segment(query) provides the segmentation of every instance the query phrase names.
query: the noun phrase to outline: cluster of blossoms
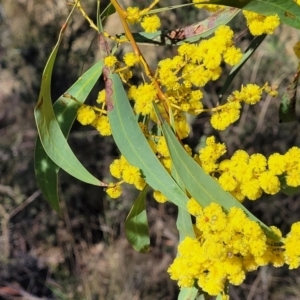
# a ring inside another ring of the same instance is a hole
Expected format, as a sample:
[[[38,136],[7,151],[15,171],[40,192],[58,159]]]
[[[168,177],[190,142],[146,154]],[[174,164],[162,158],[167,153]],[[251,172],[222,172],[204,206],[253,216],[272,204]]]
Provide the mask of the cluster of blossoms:
[[[203,209],[194,199],[190,199],[187,205],[189,213],[195,217],[196,221],[194,227],[195,237],[187,237],[182,241],[178,247],[178,255],[168,270],[172,279],[177,280],[179,286],[188,288],[196,285],[209,294],[214,295],[223,294],[224,299],[228,299],[224,291],[226,284],[240,285],[244,281],[246,273],[255,270],[260,266],[271,264],[276,267],[280,267],[285,263],[289,265],[290,269],[298,267],[300,263],[300,251],[297,245],[300,235],[300,223],[295,223],[292,227],[291,231],[284,240],[279,229],[275,227],[270,227],[273,233],[271,238],[266,235],[257,222],[250,220],[241,208],[233,207],[226,213],[219,204],[213,203]]]
[[[157,31],[161,24],[159,17],[155,14],[149,15],[146,14],[149,12],[150,8],[147,8],[143,10],[141,10],[137,7],[128,7],[127,10],[127,15],[126,19],[129,23],[133,24],[140,23],[145,32],[153,32]]]
[[[145,182],[141,175],[140,171],[137,167],[130,165],[124,157],[125,156],[121,156],[121,158],[119,159],[114,160],[113,162],[110,166],[110,173],[115,177],[119,179],[122,179],[117,183],[110,183],[106,191],[108,195],[112,198],[118,198],[121,194],[122,192],[121,185],[123,182],[134,185],[136,189],[141,190],[145,187]]]
[[[199,163],[206,173],[216,179],[224,190],[230,192],[235,198],[241,202],[246,198],[250,200],[256,200],[260,198],[264,192],[271,195],[278,193],[284,186],[295,188],[300,186],[300,148],[294,146],[284,154],[275,153],[267,158],[264,155],[257,153],[250,155],[242,150],[237,150],[230,159],[219,161],[220,157],[226,153],[226,147],[224,143],[216,143],[214,136],[207,138],[205,147],[199,150],[199,154],[194,155],[194,159]],[[111,189],[106,190],[112,198],[118,198],[121,194],[121,184],[125,182],[134,185],[139,191],[146,185],[138,168],[130,166],[122,155],[121,158],[114,160],[110,167],[111,174],[118,179],[122,178],[124,180],[115,185],[111,184],[118,192],[111,193]],[[166,169],[170,172],[172,163],[166,141],[164,137],[148,137],[149,144],[152,149]],[[158,202],[163,203],[167,201],[166,197],[158,191],[154,191],[154,197]],[[192,156],[192,149],[187,145],[183,145],[189,155]],[[144,125],[140,124],[141,128]]]
[[[284,155],[277,153],[272,154],[268,159],[263,155],[258,153],[250,155],[242,150],[237,150],[231,158],[218,162],[219,158],[226,152],[226,147],[224,143],[216,143],[214,136],[206,139],[206,147],[200,149],[199,154],[195,158],[200,164],[206,173],[210,174],[217,180],[224,190],[230,192],[238,201],[243,201],[245,197],[251,200],[255,200],[261,197],[263,192],[273,195],[279,192],[283,183],[291,187],[296,187],[300,186],[300,148],[293,147],[287,151]]]
[[[112,198],[117,198],[121,196],[122,192],[121,184],[125,183],[134,185],[136,189],[141,190],[145,187],[145,182],[141,173],[139,169],[129,164],[123,156],[121,156],[120,159],[116,159],[111,163],[110,167],[110,171],[111,175],[118,179],[122,179],[116,183],[110,183],[106,191],[108,195]],[[168,171],[171,172],[171,160],[170,155],[166,141],[163,136],[158,137],[154,137],[148,136],[147,139],[150,146],[161,162]],[[160,203],[165,203],[168,199],[159,191],[153,191],[153,196],[156,201]],[[189,154],[192,155],[192,150],[188,145],[184,145],[184,147]],[[142,130],[146,133],[146,126],[140,122],[139,124]]]
[[[242,103],[253,105],[260,101],[263,91],[277,97],[277,90],[271,87],[266,83],[262,88],[255,84],[248,84],[242,87],[240,91],[234,91],[227,99],[226,103],[210,109],[204,108],[202,102],[203,94],[201,90],[208,82],[217,80],[221,75],[222,71],[221,64],[224,62],[231,66],[238,64],[242,56],[241,50],[235,46],[233,41],[234,33],[228,26],[220,25],[212,37],[195,44],[185,43],[178,47],[178,54],[171,58],[161,60],[156,71],[155,79],[164,95],[165,106],[158,98],[157,86],[153,82],[149,83],[145,82],[139,85],[130,85],[129,80],[132,76],[131,68],[139,63],[139,59],[132,51],[123,56],[125,67],[120,68],[120,63],[115,56],[110,55],[105,58],[105,65],[116,69],[124,81],[129,85],[128,98],[134,101],[134,112],[143,116],[148,116],[152,121],[157,122],[152,102],[156,102],[162,113],[168,118],[165,110],[166,106],[171,112],[177,135],[182,140],[189,135],[190,129],[187,119],[187,114],[198,115],[203,112],[211,112],[211,125],[218,130],[223,130],[239,119]],[[284,155],[274,154],[267,160],[262,154],[254,154],[250,156],[242,150],[237,151],[229,161],[216,162],[226,151],[225,145],[215,143],[214,138],[208,138],[206,147],[200,151],[199,156],[194,156],[205,171],[216,179],[225,190],[231,192],[240,202],[246,197],[251,200],[256,200],[265,192],[272,195],[278,192],[283,182],[292,187],[300,186],[299,169],[299,163],[289,163],[289,161],[297,161],[297,147],[292,149]],[[99,93],[97,101],[101,108],[83,105],[79,108],[77,119],[81,124],[94,126],[103,136],[111,135],[111,131],[105,109],[105,90]],[[140,125],[152,149],[167,170],[171,171],[171,160],[165,139],[161,137],[151,136],[145,125]],[[270,33],[275,27],[272,17],[265,17],[252,13],[244,12],[249,25],[257,26],[265,32]],[[136,180],[127,178],[116,184],[111,184],[107,190],[108,194],[116,198],[121,195],[121,183],[126,182],[135,185],[139,190],[143,184],[138,184]],[[128,7],[126,19],[131,23],[140,22],[142,17],[146,15],[149,9],[140,10],[136,8]],[[155,191],[154,196],[157,201],[164,203],[167,199],[159,192]],[[212,11],[221,7],[213,5],[199,5],[199,8],[205,8]],[[111,174],[118,179],[122,178],[122,171],[120,174],[115,172]],[[187,152],[192,156],[192,150],[186,145]],[[117,159],[112,165],[116,164]]]
[[[201,89],[211,81],[215,81],[221,76],[222,70],[221,66],[223,62],[231,66],[238,64],[242,57],[242,51],[233,44],[234,33],[228,26],[220,25],[212,37],[195,44],[183,43],[178,49],[178,55],[160,61],[155,74],[155,79],[164,94],[164,107],[168,107],[172,113],[177,134],[182,139],[189,135],[190,129],[186,118],[187,114],[198,115],[204,112],[211,112],[211,125],[218,130],[224,130],[231,124],[238,120],[240,116],[241,103],[255,104],[260,100],[263,90],[273,96],[278,94],[267,83],[263,88],[251,83],[242,87],[241,91],[235,91],[228,98],[226,103],[211,109],[204,108],[202,103],[203,93]],[[129,99],[134,100],[134,109],[136,114],[147,115],[155,122],[156,118],[153,107],[153,102],[159,102],[157,87],[153,82],[145,82],[136,86],[129,83],[132,73],[130,69],[139,63],[139,59],[132,51],[123,56],[125,67],[119,68],[120,64],[115,56],[111,55],[105,58],[105,65],[116,69],[122,78],[130,87],[128,94]],[[83,105],[78,112],[78,120],[84,125],[91,124],[103,135],[110,135],[110,130],[105,113],[97,114],[94,108]],[[155,15],[145,16],[151,7],[140,11],[138,7],[128,7],[126,20],[131,23],[141,22],[143,16],[144,23],[152,18],[159,18]],[[265,17],[253,13],[249,13],[248,25],[259,21],[268,25],[268,34],[272,27]],[[104,108],[105,91],[101,92],[96,102],[102,103],[102,112]],[[199,5],[199,8],[205,8],[211,10],[219,9],[221,7],[214,5]],[[267,25],[259,24],[258,28],[266,30]]]
[[[104,91],[101,91],[97,99],[97,103],[102,104],[102,109],[99,109],[99,108],[86,105],[81,105],[77,112],[77,120],[83,125],[90,125],[94,127],[102,136],[107,136],[111,135],[111,130],[108,118],[105,109],[104,111],[105,95]]]
[[[243,10],[243,13],[246,19],[248,27],[252,35],[257,36],[264,34],[272,34],[276,28],[280,25],[280,19],[278,15],[264,16],[260,14],[253,12]],[[160,28],[161,24],[159,17],[156,14],[148,15],[147,14],[151,8],[147,8],[141,11],[138,7],[127,7],[127,21],[132,24],[140,23],[145,32],[155,32]],[[203,4],[196,4],[199,0],[193,0],[194,6],[199,9],[205,9],[211,12],[215,12],[223,8],[223,5]],[[293,0],[298,4],[300,3],[299,0]],[[155,5],[154,2],[151,7]]]
[[[248,28],[252,35],[257,36],[264,34],[272,34],[276,28],[280,25],[280,19],[278,15],[270,16],[264,16],[253,12],[247,11],[243,11],[243,13],[246,19]]]
[[[272,96],[277,96],[277,90],[267,84],[261,87],[255,84],[249,84],[234,92],[228,97],[226,103],[210,109],[204,108],[202,103],[203,93],[201,89],[211,82],[220,78],[222,71],[221,65],[225,63],[230,66],[238,65],[242,58],[242,51],[234,45],[234,33],[228,26],[220,25],[211,38],[192,44],[185,43],[178,47],[178,55],[160,61],[152,81],[136,85],[129,84],[129,80],[132,76],[131,68],[140,63],[140,59],[132,52],[126,54],[123,58],[125,66],[120,68],[121,64],[113,54],[105,58],[105,65],[114,69],[129,87],[128,98],[133,101],[133,108],[136,114],[143,116],[157,123],[157,118],[153,106],[154,101],[166,120],[171,116],[177,136],[182,140],[189,135],[190,130],[187,120],[187,113],[197,115],[208,111],[211,115],[211,125],[218,130],[223,130],[239,119],[242,103],[253,105],[260,101],[263,91]],[[196,286],[211,295],[223,294],[223,299],[228,299],[225,290],[227,284],[239,285],[244,281],[246,273],[268,264],[279,267],[286,263],[292,269],[300,266],[300,250],[298,246],[300,238],[300,222],[293,225],[289,234],[284,239],[278,227],[270,227],[272,234],[267,235],[257,222],[250,220],[241,208],[233,207],[227,212],[218,204],[212,203],[203,209],[195,199],[189,199],[187,206],[188,212],[195,217],[194,237],[186,237],[178,246],[178,255],[168,270],[172,279],[177,280],[180,287],[185,288]],[[300,148],[294,147],[284,154],[275,153],[268,158],[259,153],[250,155],[242,150],[236,151],[230,159],[220,161],[220,157],[226,153],[226,144],[216,143],[214,136],[206,139],[206,145],[194,158],[207,173],[217,180],[224,190],[229,192],[240,201],[246,199],[255,200],[261,197],[263,192],[273,195],[279,192],[283,184],[292,187],[300,187]],[[112,198],[118,198],[122,192],[121,184],[126,183],[134,185],[136,189],[143,190],[146,184],[140,169],[130,165],[122,155],[110,165],[110,173],[120,181],[108,185],[106,192]],[[79,108],[77,119],[82,125],[92,125],[103,135],[110,135],[111,131],[105,109],[105,91],[100,91],[97,101],[101,108],[83,105]],[[279,16],[262,16],[253,12],[243,11],[250,31],[253,35],[271,34],[280,23]],[[165,137],[153,135],[145,124],[139,124],[151,148],[167,171],[171,172],[172,163]],[[160,19],[155,15],[146,15],[158,0],[152,6],[143,10],[136,7],[127,8],[126,19],[130,24],[140,23],[146,32],[155,32],[160,26]],[[154,191],[154,199],[163,204],[168,199],[159,191]],[[199,5],[194,6],[214,11],[221,8],[217,5]],[[294,50],[300,58],[299,43]],[[186,151],[192,156],[192,150],[185,144]],[[160,92],[164,97],[159,97]]]
[[[203,97],[202,88],[211,81],[217,80],[221,75],[222,71],[221,64],[224,62],[232,66],[238,64],[242,56],[241,50],[235,47],[233,41],[233,32],[228,26],[222,25],[215,31],[215,35],[209,39],[200,41],[198,44],[191,44],[185,43],[178,47],[178,55],[160,61],[156,73],[156,79],[164,93],[167,106],[171,108],[177,133],[181,139],[188,137],[190,130],[186,118],[186,113],[197,115],[204,112],[209,112],[212,114],[211,123],[214,128],[219,130],[223,130],[238,119],[240,115],[241,103],[255,104],[260,100],[263,91],[269,91],[272,96],[277,96],[276,91],[266,84],[262,89],[258,85],[250,84],[242,87],[241,91],[236,91],[227,99],[227,103],[223,104],[211,109],[204,109],[201,101]],[[152,120],[156,122],[156,118],[153,107],[153,102],[157,100],[157,91],[155,85],[150,83],[144,83],[137,86],[133,85],[129,88],[128,98],[134,100],[134,109],[137,114],[145,115],[149,115]]]

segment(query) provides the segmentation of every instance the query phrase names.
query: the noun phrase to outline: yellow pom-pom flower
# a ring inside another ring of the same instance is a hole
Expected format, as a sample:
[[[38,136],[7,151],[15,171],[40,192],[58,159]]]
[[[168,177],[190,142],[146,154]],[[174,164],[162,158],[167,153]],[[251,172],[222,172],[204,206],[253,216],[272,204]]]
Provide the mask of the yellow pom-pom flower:
[[[105,102],[106,97],[106,93],[105,90],[101,90],[98,94],[98,96],[96,102],[100,104]]]
[[[240,110],[241,106],[239,102],[228,102],[228,103],[221,107],[221,108],[214,111],[213,112],[210,122],[213,127],[218,130],[224,130],[231,124],[238,120],[240,116]]]
[[[154,191],[153,194],[154,199],[158,202],[160,203],[164,203],[167,202],[167,198],[159,191]]]
[[[140,11],[138,7],[128,7],[127,10],[127,15],[126,19],[127,19],[129,23],[134,24],[140,22],[141,17],[140,16]]]
[[[276,175],[280,175],[283,174],[286,168],[286,162],[284,156],[279,154],[280,153],[273,153],[268,159],[268,167],[270,171],[271,172]]]
[[[232,46],[228,48],[227,49],[223,55],[224,59],[224,60],[228,65],[233,66],[239,63],[241,59],[243,54],[242,55],[241,49],[234,47],[236,46]]]
[[[139,168],[138,168],[134,166],[128,165],[123,169],[122,176],[123,179],[126,183],[133,184],[137,181],[138,181],[141,176]]]
[[[115,199],[121,196],[122,192],[121,186],[117,184],[112,183],[111,182],[106,190],[106,192],[111,198]]]
[[[118,60],[117,60],[116,56],[112,55],[108,55],[110,56],[105,57],[104,62],[105,65],[109,67],[113,67],[117,64]]]
[[[247,84],[247,85],[242,87],[241,91],[242,97],[244,102],[248,104],[253,105],[260,101],[262,92],[262,90],[258,85],[254,84]]]
[[[152,32],[156,32],[161,25],[161,23],[159,17],[156,15],[150,15],[152,16],[147,16],[143,17],[143,19],[141,23],[141,25],[145,31],[150,33]]]
[[[83,105],[78,109],[77,114],[77,119],[82,125],[86,125],[90,124],[95,120],[96,116],[96,114],[94,110],[91,106]]]
[[[247,24],[252,35],[256,36],[264,34],[272,34],[277,27],[278,27],[280,23],[280,19],[278,15],[270,16],[265,16],[252,12],[247,11],[243,11],[243,13],[247,21]]]
[[[194,216],[199,216],[202,212],[202,208],[200,204],[193,198],[192,199],[191,197],[187,203],[187,208],[189,213]]]
[[[152,103],[156,98],[157,92],[155,88],[152,84],[145,83],[140,85],[135,89],[135,88],[130,89],[130,96],[135,100],[135,104],[134,107],[136,113],[139,114],[145,115],[149,114],[153,111],[153,107]]]
[[[139,60],[137,56],[132,52],[128,52],[130,53],[126,53],[123,58],[124,61],[127,66],[130,67],[134,66]]]
[[[300,222],[297,222],[292,225],[290,233],[287,236],[284,240],[285,248],[284,256],[285,258],[285,263],[289,265],[289,269],[295,269],[299,267],[300,263],[300,249],[299,245],[300,235]]]
[[[96,129],[102,136],[110,136],[112,132],[111,133],[111,129],[108,118],[107,116],[101,115],[94,120],[92,124]]]
[[[120,159],[116,159],[111,163],[110,167],[110,171],[111,175],[119,179],[122,177],[123,170],[127,167],[130,166],[124,157],[122,155]]]
[[[156,149],[160,156],[167,157],[169,157],[170,156],[167,144],[165,138],[162,136],[161,136],[158,141]]]
[[[272,172],[268,171],[264,172],[259,176],[259,182],[261,187],[264,191],[265,193],[273,195],[279,192],[280,188],[280,182],[277,176],[275,176]]]

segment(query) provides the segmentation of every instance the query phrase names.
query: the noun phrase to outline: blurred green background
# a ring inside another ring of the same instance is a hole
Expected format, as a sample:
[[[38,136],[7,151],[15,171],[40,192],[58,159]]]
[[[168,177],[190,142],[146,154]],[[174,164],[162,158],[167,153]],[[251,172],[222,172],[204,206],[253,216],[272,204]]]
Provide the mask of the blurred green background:
[[[66,2],[61,0],[1,0],[0,5],[0,240],[0,299],[15,299],[12,293],[19,293],[19,299],[136,299],[155,299],[166,300],[177,299],[178,289],[175,282],[171,281],[166,271],[175,256],[178,236],[176,230],[176,208],[171,204],[159,205],[149,196],[147,207],[149,218],[151,242],[151,252],[147,254],[136,253],[126,241],[124,229],[124,221],[137,194],[128,186],[120,200],[109,200],[102,189],[79,182],[64,172],[60,173],[59,189],[64,218],[59,218],[42,197],[36,184],[33,163],[36,132],[33,111],[38,96],[42,72],[48,57],[56,42],[59,31],[70,9]],[[244,149],[250,153],[258,152],[268,155],[277,151],[282,153],[292,146],[300,146],[299,122],[279,124],[278,118],[279,99],[266,98],[254,107],[244,106],[241,119],[225,132],[215,132],[210,126],[208,117],[199,117],[191,123],[192,132],[187,141],[196,150],[206,136],[215,134],[219,140],[227,144],[229,157],[238,149]],[[298,31],[282,25],[274,35],[268,37],[235,79],[230,91],[250,82],[262,85],[266,81],[279,84],[280,96],[295,74],[298,63],[292,49],[299,38]],[[99,58],[95,34],[80,14],[76,11],[66,32],[55,66],[52,83],[52,98],[56,99],[71,86],[78,77]],[[250,274],[241,286],[230,288],[232,299],[299,299],[300,272],[296,270],[289,271],[286,267],[278,269],[267,266]],[[76,121],[69,138],[69,143],[77,156],[87,169],[100,178],[109,179],[108,166],[119,154],[111,138],[101,138],[95,130],[80,126]],[[300,219],[300,195],[288,196],[281,193],[273,197],[265,196],[256,202],[245,201],[245,205],[266,224],[278,226],[284,233],[288,232],[291,224]],[[162,13],[163,29],[174,29],[200,20],[204,15],[191,8]],[[176,54],[176,47],[163,47],[141,46],[153,69],[160,58]],[[245,24],[242,16],[238,16],[232,23],[239,45],[244,50],[252,39],[245,31]],[[217,95],[226,77],[226,70],[223,78],[205,89],[205,105],[211,107],[217,103]],[[111,34],[123,32],[116,16],[111,16],[106,23],[106,30]],[[86,0],[81,3],[94,20],[95,18],[96,0]],[[92,104],[100,88],[100,83],[93,91],[87,101]],[[161,1],[160,6],[172,5],[174,1]],[[118,55],[130,49],[130,45],[125,45]],[[145,6],[145,1],[139,1],[134,4]]]

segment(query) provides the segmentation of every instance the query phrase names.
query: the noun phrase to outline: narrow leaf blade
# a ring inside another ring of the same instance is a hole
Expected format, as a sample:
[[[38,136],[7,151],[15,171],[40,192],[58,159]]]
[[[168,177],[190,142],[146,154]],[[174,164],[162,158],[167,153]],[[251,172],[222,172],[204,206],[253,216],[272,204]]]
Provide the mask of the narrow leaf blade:
[[[267,235],[273,238],[278,239],[271,230],[251,213],[229,193],[224,191],[218,183],[213,178],[206,174],[193,158],[189,156],[187,152],[183,148],[178,141],[176,137],[165,120],[161,119],[162,129],[167,142],[174,167],[177,171],[188,192],[203,206],[206,206],[213,202],[219,203],[223,207],[228,210],[232,207],[238,207],[244,210],[250,219],[259,223]]]
[[[191,216],[187,210],[180,207],[178,207],[178,214],[176,224],[176,226],[179,232],[179,239],[180,243],[184,238],[188,236],[191,237],[195,237],[194,229],[193,226]],[[184,184],[182,182],[175,168],[172,167],[171,174],[174,179],[183,191],[185,190]]]
[[[147,214],[146,211],[146,196],[148,187],[146,186],[139,196],[135,201],[126,219],[125,224],[126,235],[127,239],[136,251],[144,253],[149,252],[150,242]]]
[[[52,208],[61,216],[61,211],[59,203],[58,191],[57,187],[58,183],[58,178],[57,174],[60,168],[47,156],[41,143],[39,138],[37,138],[35,149],[35,170],[36,180],[39,187],[43,195]]]
[[[53,50],[49,58],[43,73],[40,95],[36,106],[34,112],[39,135],[42,144],[47,154],[55,164],[56,164],[74,177],[82,181],[95,185],[102,185],[104,184],[87,171],[82,164],[78,160],[69,146],[61,130],[54,113],[51,98],[51,79],[53,67],[66,25],[61,30],[58,41]]]
[[[192,288],[183,288],[181,289],[179,294],[178,296],[178,300],[193,300],[197,297],[198,291],[199,290],[194,287]]]
[[[112,80],[112,93],[110,101],[112,106],[108,113],[109,120],[111,127],[114,139],[119,149],[129,163],[141,169],[145,180],[152,188],[161,192],[172,202],[178,206],[186,209],[186,205],[188,198],[184,192],[180,188],[162,165],[151,149],[136,120],[136,118],[129,103],[129,101],[119,76],[116,74],[109,74],[108,79]]]
[[[60,213],[59,206],[59,201],[57,187],[59,167],[49,158],[42,145],[40,138],[38,137],[36,142],[35,153],[35,167],[36,179],[42,193],[53,209]],[[88,70],[68,89],[66,93],[71,95],[76,98],[79,102],[84,103],[87,97],[102,73],[103,63],[100,61]],[[63,135],[67,138],[77,113],[78,105],[75,101],[66,98],[62,95],[53,105],[54,112]]]

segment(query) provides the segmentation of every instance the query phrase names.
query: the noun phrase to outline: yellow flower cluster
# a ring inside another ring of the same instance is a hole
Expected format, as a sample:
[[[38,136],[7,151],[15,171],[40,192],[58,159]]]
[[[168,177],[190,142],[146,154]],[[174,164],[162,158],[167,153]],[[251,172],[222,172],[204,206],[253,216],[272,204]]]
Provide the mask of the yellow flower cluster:
[[[211,12],[214,12],[222,8],[224,6],[219,5],[205,4],[207,5],[203,4],[195,4],[195,7],[199,9],[205,9]],[[193,3],[197,3],[201,1],[198,0],[193,0]],[[209,0],[206,1],[209,2]]]
[[[134,109],[137,114],[147,115],[153,112],[153,106],[152,102],[157,98],[157,91],[153,84],[152,84],[145,83],[138,86],[134,86],[134,85],[130,87],[128,94],[129,99],[135,100]]]
[[[111,175],[118,179],[122,179],[121,180],[118,184],[111,184],[111,187],[114,188],[118,185],[119,193],[114,192],[116,191],[110,190],[109,187],[106,191],[111,198],[116,198],[120,196],[122,192],[120,186],[123,182],[134,185],[136,189],[141,190],[145,187],[145,181],[142,177],[140,170],[136,167],[129,164],[123,155],[119,159],[115,159],[110,166],[110,171]]]
[[[150,8],[147,8],[143,10],[141,10],[137,7],[128,7],[126,13],[127,11],[127,16],[126,18],[128,22],[132,24],[141,23],[141,26],[144,28],[145,32],[156,32],[161,25],[161,23],[159,17],[155,14],[149,15],[145,15],[149,12]]]
[[[131,67],[132,67],[136,64],[137,64],[139,60],[137,56],[133,52],[129,52],[125,54],[123,58],[124,62],[125,62],[126,66]]]
[[[84,105],[81,105],[77,112],[77,120],[83,125],[90,125],[94,127],[102,136],[107,136],[111,135],[111,130],[109,122],[107,115],[104,115],[102,111],[94,107],[83,104]],[[100,100],[103,94],[103,93],[99,92],[99,98]]]
[[[218,130],[224,130],[240,118],[241,102],[253,105],[260,101],[263,90],[273,96],[277,96],[277,91],[275,91],[267,84],[262,88],[254,84],[249,84],[242,87],[240,91],[235,91],[228,98],[226,103],[211,109],[204,109],[202,102],[203,94],[200,88],[204,87],[208,82],[217,80],[220,76],[222,72],[221,64],[224,62],[232,66],[236,65],[240,62],[242,55],[241,50],[235,46],[233,41],[234,33],[228,26],[220,25],[213,36],[206,40],[202,40],[197,44],[191,44],[185,43],[178,47],[178,54],[171,58],[164,59],[159,62],[155,80],[160,86],[162,92],[164,93],[165,99],[158,99],[158,92],[157,87],[153,82],[149,83],[145,82],[139,85],[129,85],[128,98],[134,101],[134,109],[135,113],[150,117],[155,123],[157,121],[153,106],[153,102],[157,102],[159,106],[163,105],[158,101],[165,101],[163,112],[167,106],[171,112],[177,135],[182,139],[186,138],[190,134],[190,129],[187,119],[187,113],[195,115],[205,112],[211,112],[211,125]],[[126,66],[116,70],[125,82],[132,77],[132,73],[129,69],[139,62],[139,58],[132,52],[128,52],[123,59]],[[105,58],[105,64],[112,67],[118,65],[117,59],[113,56],[109,56]],[[132,8],[128,8],[132,17],[143,13]]]
[[[154,199],[158,202],[160,203],[164,203],[167,202],[167,198],[159,191],[154,191],[153,194]]]
[[[284,240],[285,248],[284,256],[285,258],[286,263],[289,265],[289,269],[294,269],[299,267],[300,263],[300,249],[299,245],[300,235],[300,222],[297,222],[292,225],[290,233],[287,236]]]
[[[280,19],[278,15],[268,16],[264,16],[253,12],[247,11],[244,10],[243,13],[246,19],[247,23],[247,25],[252,35],[257,36],[264,34],[270,34],[274,33],[274,31],[280,24]]]
[[[114,67],[118,62],[118,60],[116,56],[112,55],[107,55],[109,56],[105,57],[104,62],[105,66],[110,67]]]
[[[141,23],[141,26],[144,28],[145,32],[156,32],[161,25],[161,23],[159,17],[156,15],[149,15],[151,16],[147,16],[143,17],[143,19]]]
[[[242,150],[236,151],[231,158],[218,162],[217,161],[226,151],[225,145],[216,142],[214,137],[209,137],[206,142],[206,147],[199,150],[199,157],[195,157],[206,173],[212,175],[219,183],[224,190],[229,192],[240,201],[243,201],[246,197],[251,200],[255,200],[261,197],[264,192],[273,195],[279,192],[281,187],[281,181],[283,178],[287,185],[291,187],[296,187],[300,186],[300,148],[294,146],[283,155],[276,153],[272,154],[268,159],[263,155],[258,153],[250,155]]]
[[[160,85],[166,97],[166,105],[172,109],[176,131],[181,139],[185,138],[189,135],[190,129],[186,119],[186,112],[195,115],[208,110],[204,110],[201,101],[204,95],[199,88],[205,86],[209,81],[216,80],[220,77],[222,70],[220,66],[223,61],[230,65],[238,64],[242,56],[241,50],[235,47],[233,41],[233,31],[227,26],[222,25],[215,31],[215,35],[209,39],[200,41],[198,44],[189,44],[185,43],[178,48],[178,54],[171,59],[170,58],[160,61],[158,68],[156,80]],[[153,83],[144,83],[138,86],[132,85],[129,90],[128,97],[135,101],[134,109],[137,114],[148,115],[156,122],[156,119],[152,103],[157,100],[157,90]],[[229,104],[213,111],[213,123],[215,128],[223,128],[228,125],[237,120],[240,110],[240,102],[232,100]],[[253,95],[254,91],[245,90],[243,94],[249,93]],[[126,62],[129,67],[134,63]]]
[[[240,116],[241,104],[243,102],[250,105],[253,105],[260,101],[263,90],[264,91],[272,96],[277,96],[277,90],[275,90],[266,83],[262,88],[255,84],[247,84],[246,86],[242,86],[241,91],[234,91],[228,98],[226,103],[215,108],[212,111],[211,123],[214,128],[218,130],[224,130],[231,124],[238,120]]]
[[[168,270],[172,279],[178,281],[178,285],[183,288],[193,287],[195,283],[204,291],[211,295],[217,295],[224,292],[224,288],[227,283],[235,285],[239,285],[245,280],[245,274],[271,262],[277,266],[281,266],[285,263],[282,251],[278,251],[278,246],[267,238],[258,223],[250,220],[245,214],[242,209],[234,207],[230,209],[228,213],[224,212],[221,206],[215,203],[203,208],[192,198],[188,203],[188,211],[195,216],[196,220],[195,229],[195,238],[187,237],[182,241],[178,247],[178,255]],[[281,235],[280,231],[276,228],[272,228],[275,235],[280,239]]]

